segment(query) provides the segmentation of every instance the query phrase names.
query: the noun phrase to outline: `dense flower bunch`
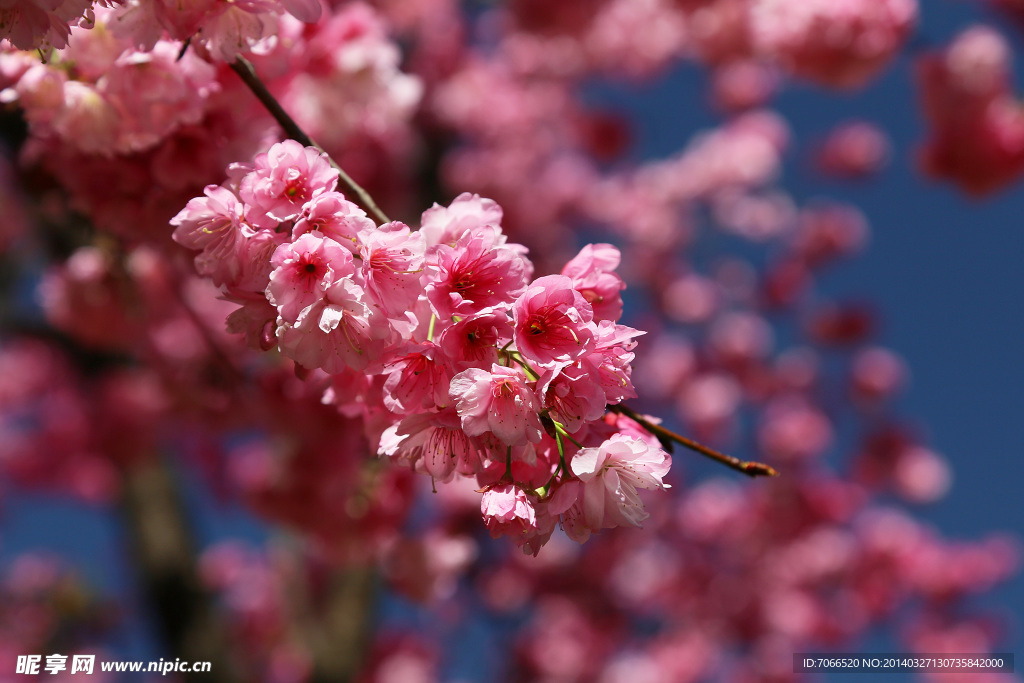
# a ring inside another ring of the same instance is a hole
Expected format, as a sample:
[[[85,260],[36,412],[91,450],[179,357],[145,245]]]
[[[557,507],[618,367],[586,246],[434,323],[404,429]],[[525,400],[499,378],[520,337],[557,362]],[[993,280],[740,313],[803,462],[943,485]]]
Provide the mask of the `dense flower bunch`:
[[[97,12],[113,9],[119,33],[141,48],[150,49],[167,33],[174,40],[195,39],[198,46],[213,57],[229,61],[240,53],[255,49],[265,49],[276,42],[277,21],[282,15],[289,14],[303,21],[316,22],[322,11],[318,0],[291,0],[236,3],[225,3],[212,0],[184,4],[154,0],[114,0],[95,3],[91,0],[62,0],[58,2],[33,0],[13,0],[0,9],[0,36],[21,50],[63,48],[67,46],[72,27],[92,28]]]
[[[237,158],[249,158],[275,140],[270,117],[250,101],[250,93],[230,69],[186,33],[153,29],[153,38],[140,42],[125,27],[134,25],[116,9],[98,8],[90,28],[72,27],[67,46],[44,59],[0,40],[0,101],[20,107],[31,134],[21,158],[53,174],[70,193],[70,202],[103,231],[112,232],[130,243],[166,243],[166,222],[207,184],[220,178],[226,165]],[[302,102],[299,123],[352,172],[382,178],[372,188],[386,199],[391,188],[402,184],[402,174],[382,170],[407,152],[413,140],[408,126],[423,91],[420,80],[399,70],[400,52],[389,38],[382,18],[371,7],[356,3],[325,9],[315,23],[304,23],[289,15],[277,19],[264,46],[246,52],[264,75],[269,89],[283,101]],[[236,13],[241,6],[213,2],[208,9]],[[142,12],[163,5],[148,2],[136,4],[130,12]]]
[[[502,209],[492,201],[464,193],[446,207],[436,206],[424,212],[419,232],[397,221],[378,226],[336,188],[339,173],[318,150],[285,140],[257,157],[252,165],[233,165],[228,185],[209,187],[172,220],[176,242],[201,252],[196,258],[197,271],[222,289],[225,298],[241,305],[228,319],[228,326],[265,350],[276,346],[304,372],[320,371],[334,377],[327,399],[347,412],[360,409],[379,452],[445,483],[455,476],[474,477],[483,488],[482,513],[493,536],[507,534],[535,554],[560,522],[581,543],[600,528],[639,524],[646,516],[636,489],[662,489],[671,459],[636,422],[606,415],[606,407],[636,396],[631,380],[632,350],[640,331],[616,323],[622,313],[619,251],[608,244],[588,245],[557,274],[535,278],[524,248],[508,242],[500,227]]]

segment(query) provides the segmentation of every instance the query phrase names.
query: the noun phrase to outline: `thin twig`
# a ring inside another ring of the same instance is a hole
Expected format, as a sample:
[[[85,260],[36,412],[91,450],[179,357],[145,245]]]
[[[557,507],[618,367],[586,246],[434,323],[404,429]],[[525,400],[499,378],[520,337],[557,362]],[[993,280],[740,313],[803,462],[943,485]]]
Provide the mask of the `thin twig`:
[[[717,451],[651,422],[632,409],[622,404],[606,406],[608,410],[628,417],[659,437],[667,438],[716,461],[751,477],[766,476],[778,476],[778,472],[769,465],[754,461],[745,461]]]
[[[258,77],[252,64],[243,57],[239,56],[230,64],[232,68],[260,101],[282,128],[287,136],[305,146],[313,146],[322,152],[325,151],[309,137],[287,113]],[[347,197],[363,209],[379,226],[391,221],[385,213],[378,207],[369,194],[331,159],[331,164],[339,173],[339,183]]]

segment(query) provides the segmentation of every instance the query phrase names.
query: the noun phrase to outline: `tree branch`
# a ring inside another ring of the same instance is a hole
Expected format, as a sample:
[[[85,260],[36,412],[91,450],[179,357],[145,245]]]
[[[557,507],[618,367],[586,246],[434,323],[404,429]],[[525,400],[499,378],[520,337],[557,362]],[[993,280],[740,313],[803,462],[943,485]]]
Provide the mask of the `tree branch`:
[[[607,406],[608,411],[627,416],[661,439],[668,439],[705,456],[751,477],[766,476],[772,477],[778,476],[778,472],[769,465],[754,461],[744,461],[732,456],[717,451],[651,422],[632,409],[622,404]]]
[[[250,62],[239,55],[231,64],[232,68],[260,101],[282,128],[287,136],[305,146],[315,147],[322,152],[325,151],[309,137],[288,114],[259,78]],[[377,205],[369,194],[331,159],[331,164],[339,173],[339,183],[342,187],[344,194],[361,208],[380,226],[391,221]]]
[[[154,457],[132,465],[124,472],[122,507],[142,588],[155,614],[159,629],[173,656],[189,662],[210,661],[211,673],[186,673],[185,680],[208,682],[212,672],[218,682],[233,683],[241,680],[240,673],[229,655],[225,630],[213,610],[210,597],[202,587],[196,565],[196,553],[176,481],[165,464]]]

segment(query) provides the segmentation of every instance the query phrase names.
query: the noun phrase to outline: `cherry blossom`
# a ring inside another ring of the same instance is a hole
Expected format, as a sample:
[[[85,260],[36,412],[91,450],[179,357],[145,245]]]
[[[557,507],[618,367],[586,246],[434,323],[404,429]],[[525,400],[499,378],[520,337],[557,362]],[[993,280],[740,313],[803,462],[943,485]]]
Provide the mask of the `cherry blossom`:
[[[538,416],[538,403],[534,392],[528,385],[523,371],[517,368],[492,364],[490,371],[477,368],[472,368],[462,371],[452,379],[450,392],[462,420],[463,428],[469,436],[476,436],[490,432],[508,446],[521,445],[528,441],[537,442],[540,438],[540,422]]]
[[[638,439],[622,435],[615,435],[599,447],[582,449],[573,456],[572,465],[573,472],[584,484],[582,508],[586,525],[593,530],[624,525],[638,526],[649,515],[644,510],[637,489],[662,489],[667,487],[663,480],[671,464],[671,458],[665,452]]]
[[[526,357],[543,365],[560,360],[575,360],[588,351],[594,335],[592,308],[574,288],[570,279],[563,276],[545,276],[534,281],[516,301],[512,308],[515,325],[515,339],[518,348]]]

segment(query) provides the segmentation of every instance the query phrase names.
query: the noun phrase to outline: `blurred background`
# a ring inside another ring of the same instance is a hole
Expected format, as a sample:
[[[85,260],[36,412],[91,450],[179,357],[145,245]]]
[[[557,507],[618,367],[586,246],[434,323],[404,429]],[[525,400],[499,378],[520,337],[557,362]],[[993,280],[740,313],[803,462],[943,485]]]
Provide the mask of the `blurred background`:
[[[677,448],[672,495],[654,502],[646,529],[604,533],[581,550],[559,534],[535,559],[486,534],[475,515],[472,483],[435,494],[422,475],[388,483],[324,462],[300,464],[309,482],[279,463],[289,428],[233,419],[227,380],[170,317],[133,316],[121,299],[91,296],[125,272],[149,312],[176,298],[158,290],[166,280],[181,283],[185,304],[217,296],[181,267],[190,255],[171,242],[166,221],[207,183],[221,183],[227,162],[248,159],[275,135],[268,120],[248,121],[225,101],[249,97],[226,67],[215,74],[225,96],[152,143],[132,143],[111,156],[68,143],[68,132],[43,115],[23,70],[5,65],[6,137],[0,385],[1,680],[18,677],[6,663],[16,654],[81,651],[129,661],[179,657],[202,638],[239,680],[536,681],[790,680],[788,652],[1024,652],[1019,540],[1024,534],[1019,492],[1024,414],[1024,289],[1021,284],[1024,137],[1015,108],[996,123],[975,123],[971,101],[1021,92],[1024,5],[1008,1],[929,0],[896,38],[883,59],[843,71],[794,37],[763,38],[746,12],[785,13],[778,3],[735,0],[465,3],[428,0],[333,6],[285,72],[274,73],[275,53],[252,59],[286,107],[391,213],[415,226],[422,210],[469,190],[501,202],[509,238],[529,246],[539,274],[556,271],[586,242],[614,242],[623,251],[627,324],[648,331],[636,350],[637,408],[720,449],[778,467],[779,481],[750,480]],[[228,306],[193,305],[259,400],[318,405],[319,391],[291,389],[292,367],[279,357],[266,361],[221,329]],[[319,441],[371,461],[354,420],[334,427],[325,413]],[[158,475],[134,477],[138,443],[159,452]],[[352,506],[353,486],[365,486],[374,524]],[[167,508],[147,527],[147,503],[164,500]],[[205,141],[201,127],[237,142]],[[332,622],[332,599],[349,606]],[[283,19],[281,35],[301,35]]]

